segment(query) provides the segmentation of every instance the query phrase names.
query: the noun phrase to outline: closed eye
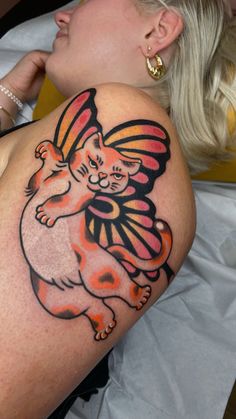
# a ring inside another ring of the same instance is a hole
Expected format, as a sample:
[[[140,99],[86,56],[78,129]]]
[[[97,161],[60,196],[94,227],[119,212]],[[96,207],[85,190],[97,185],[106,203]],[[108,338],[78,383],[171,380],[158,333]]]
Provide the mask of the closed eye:
[[[115,178],[114,179],[118,180],[122,180],[125,176],[119,173],[114,173],[111,175]]]
[[[94,160],[89,157],[89,165],[91,168],[98,169],[98,165],[97,164]]]

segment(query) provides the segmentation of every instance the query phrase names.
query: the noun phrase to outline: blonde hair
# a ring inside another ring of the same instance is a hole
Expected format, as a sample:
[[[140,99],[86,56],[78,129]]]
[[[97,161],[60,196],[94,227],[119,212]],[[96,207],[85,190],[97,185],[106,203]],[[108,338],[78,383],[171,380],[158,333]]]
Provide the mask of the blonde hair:
[[[165,108],[169,108],[170,115],[177,129],[184,154],[193,173],[199,172],[208,169],[211,164],[218,160],[226,160],[233,157],[229,148],[236,144],[236,130],[230,135],[227,116],[232,108],[236,113],[236,19],[232,17],[231,11],[228,0],[137,0],[137,4],[147,11],[153,12],[161,7],[174,8],[182,15],[185,27],[183,32],[177,40],[177,49],[166,76],[157,83],[157,89],[158,99]]]

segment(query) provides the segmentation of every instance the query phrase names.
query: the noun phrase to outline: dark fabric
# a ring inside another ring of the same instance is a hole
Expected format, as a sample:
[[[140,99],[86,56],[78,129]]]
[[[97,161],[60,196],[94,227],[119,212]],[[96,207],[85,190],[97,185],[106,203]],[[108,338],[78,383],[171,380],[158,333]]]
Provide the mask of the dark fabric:
[[[0,38],[9,30],[15,26],[25,21],[43,14],[54,10],[65,5],[72,0],[56,0],[38,1],[32,2],[32,0],[20,0],[20,2],[16,5],[1,18],[0,27]]]
[[[88,402],[93,394],[98,393],[98,388],[101,388],[105,386],[109,378],[108,359],[112,349],[106,355],[88,375],[68,397],[61,404],[47,419],[64,419],[67,413],[78,396],[84,400],[84,401]],[[34,122],[32,121],[9,129],[2,132],[0,132],[0,137],[1,137],[17,130]]]
[[[82,398],[84,401],[88,402],[93,394],[99,393],[97,388],[101,388],[105,386],[108,380],[109,376],[108,361],[109,355],[111,351],[97,364],[97,365],[90,373],[72,393],[65,400],[47,419],[63,419],[77,398],[78,397]]]
[[[19,129],[30,124],[34,123],[36,121],[30,121],[14,127],[1,131],[0,132],[0,138],[8,134],[18,130]]]

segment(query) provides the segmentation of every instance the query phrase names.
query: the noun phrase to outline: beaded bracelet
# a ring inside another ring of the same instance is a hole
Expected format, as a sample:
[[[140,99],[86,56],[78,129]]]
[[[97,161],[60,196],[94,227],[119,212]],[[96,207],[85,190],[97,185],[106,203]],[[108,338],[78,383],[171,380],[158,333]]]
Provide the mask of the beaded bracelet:
[[[2,92],[10,98],[17,106],[20,111],[23,107],[23,103],[8,89],[2,85],[0,83],[0,91]]]

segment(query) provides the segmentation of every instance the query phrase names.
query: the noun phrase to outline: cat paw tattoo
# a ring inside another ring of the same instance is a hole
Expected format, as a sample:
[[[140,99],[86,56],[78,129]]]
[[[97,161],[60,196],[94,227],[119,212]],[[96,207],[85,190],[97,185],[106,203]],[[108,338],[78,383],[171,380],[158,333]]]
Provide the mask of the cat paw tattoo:
[[[105,135],[97,119],[97,110],[95,104],[96,89],[90,89],[75,97],[64,111],[58,123],[53,141],[43,141],[35,148],[35,158],[41,161],[41,168],[31,176],[25,193],[29,198],[21,217],[20,230],[22,249],[29,267],[33,290],[39,302],[46,311],[55,317],[66,320],[77,318],[82,315],[88,318],[94,333],[95,341],[107,339],[116,326],[116,316],[109,304],[110,299],[119,298],[133,310],[142,310],[151,296],[152,289],[150,284],[158,280],[161,268],[169,279],[173,276],[173,272],[167,262],[172,248],[172,236],[170,228],[165,221],[156,219],[156,209],[153,203],[147,196],[153,188],[155,180],[164,173],[170,156],[168,135],[164,128],[155,122],[146,120],[138,120],[126,122],[116,127]]]
[[[36,209],[36,217],[38,221],[42,224],[44,224],[48,227],[53,227],[56,221],[52,216],[50,213],[51,212],[46,211],[44,207],[42,206],[38,206]]]

